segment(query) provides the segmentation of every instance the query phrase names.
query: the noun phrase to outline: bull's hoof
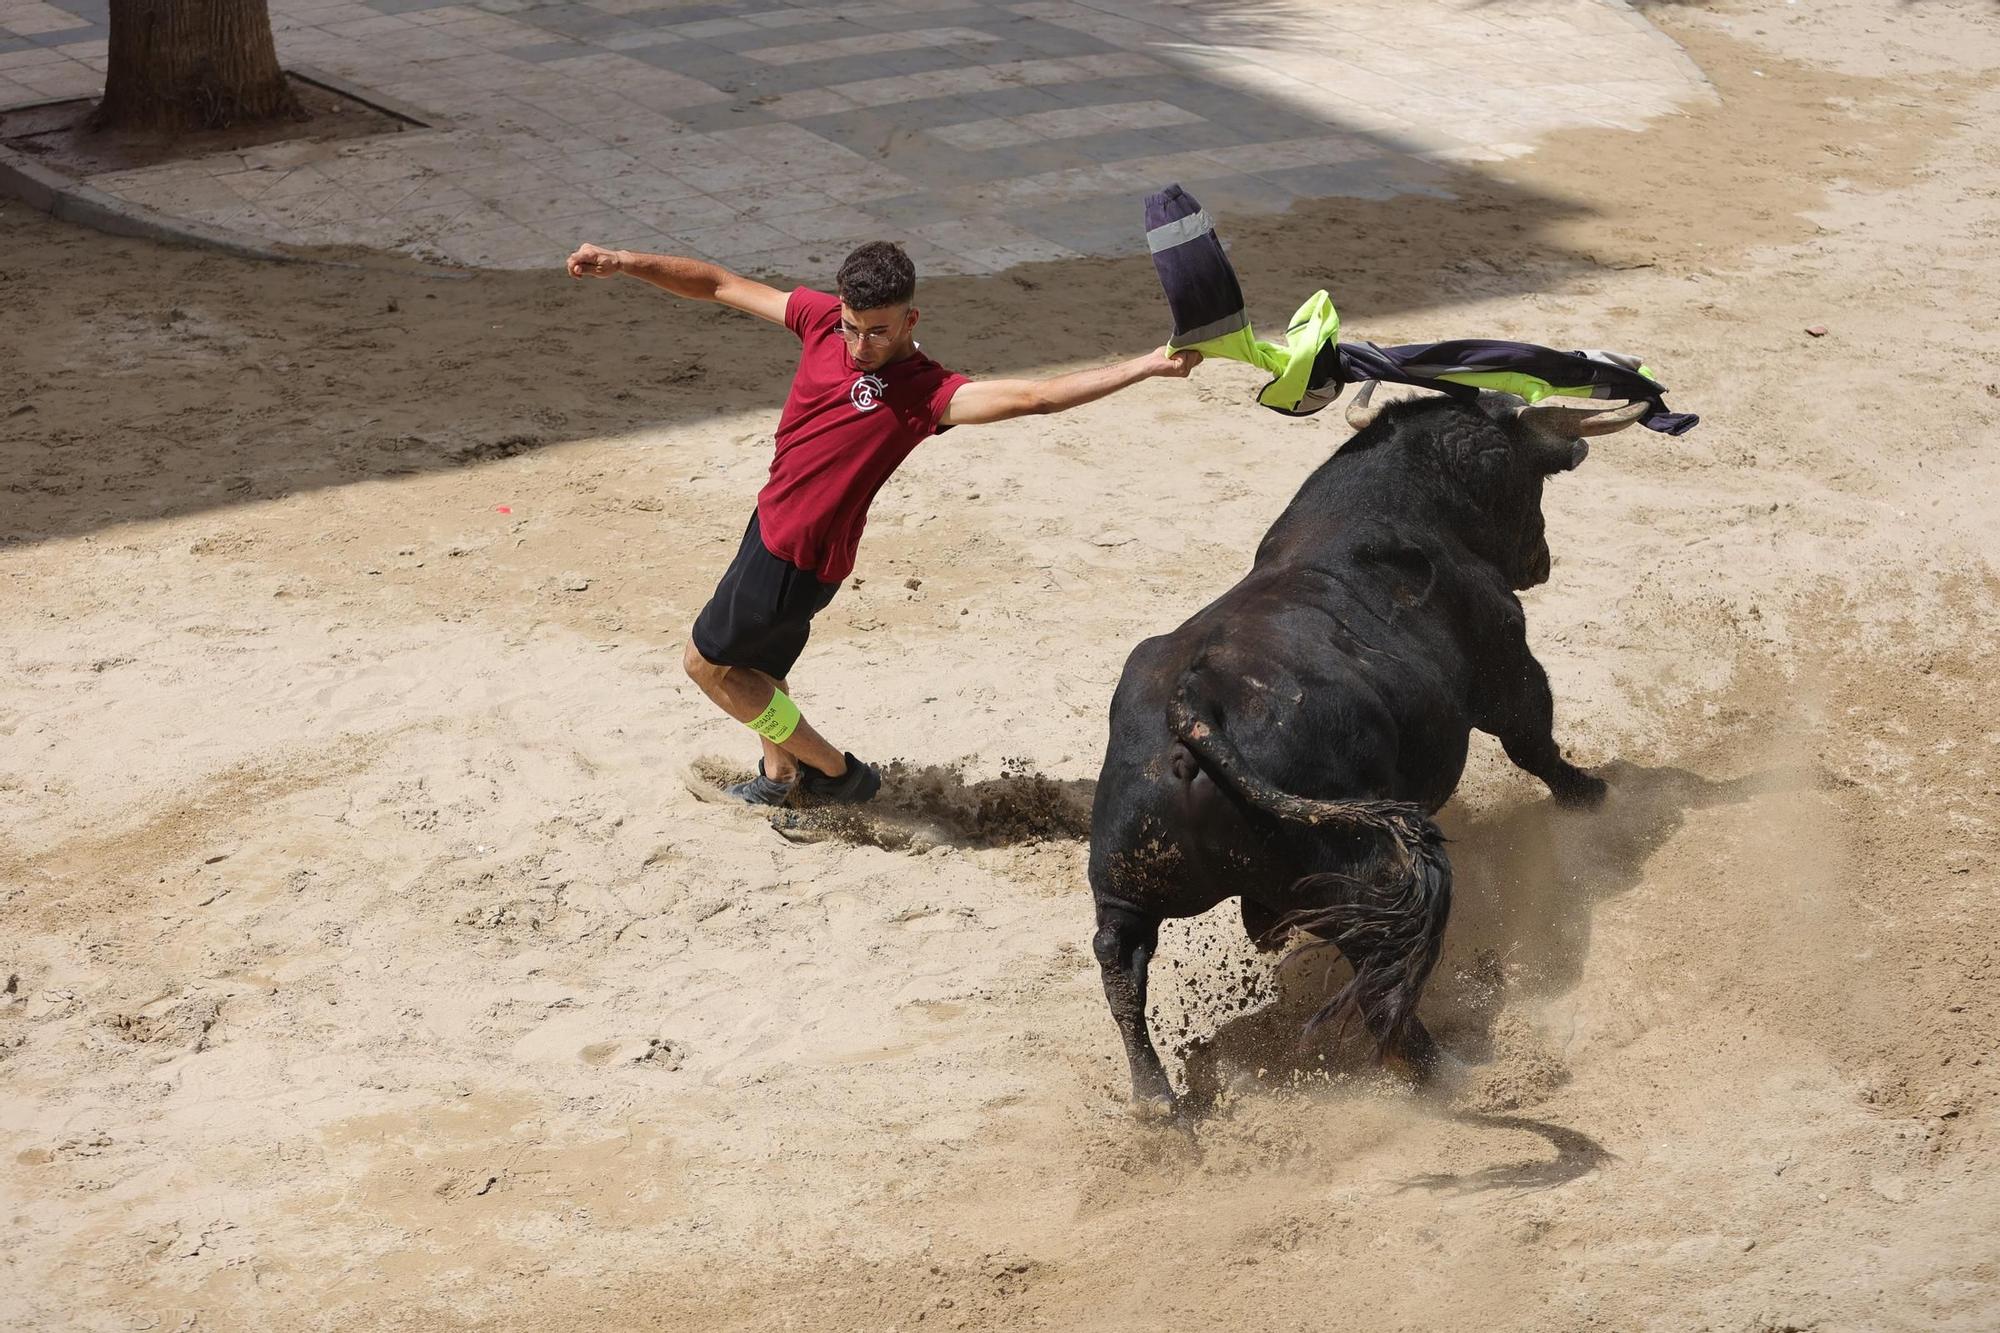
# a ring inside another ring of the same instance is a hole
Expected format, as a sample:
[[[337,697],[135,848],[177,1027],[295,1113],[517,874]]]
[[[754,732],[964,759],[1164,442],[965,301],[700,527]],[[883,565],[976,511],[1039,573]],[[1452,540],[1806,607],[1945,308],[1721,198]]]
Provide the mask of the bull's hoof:
[[[1411,1081],[1417,1088],[1425,1088],[1434,1083],[1444,1069],[1447,1058],[1443,1050],[1427,1039],[1421,1047],[1403,1052],[1401,1062]]]
[[[1162,1072],[1158,1079],[1135,1080],[1129,1107],[1134,1117],[1151,1122],[1161,1122],[1175,1118],[1179,1109],[1179,1099]]]
[[[1556,784],[1551,784],[1551,792],[1558,805],[1565,809],[1582,810],[1595,809],[1602,805],[1609,791],[1609,785],[1603,780],[1579,770],[1574,776]]]

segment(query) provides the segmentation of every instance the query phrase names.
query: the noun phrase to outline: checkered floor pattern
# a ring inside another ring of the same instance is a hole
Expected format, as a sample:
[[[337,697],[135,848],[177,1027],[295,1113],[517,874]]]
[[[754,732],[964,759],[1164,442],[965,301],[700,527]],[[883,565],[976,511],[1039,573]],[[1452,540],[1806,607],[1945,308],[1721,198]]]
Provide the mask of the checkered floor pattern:
[[[996,272],[1018,263],[1140,250],[1139,197],[1176,179],[1224,213],[1282,211],[1296,200],[1444,191],[1450,173],[1519,155],[1553,130],[1592,124],[1630,129],[1712,91],[1678,47],[1616,0],[1180,0],[881,0],[801,6],[761,0],[271,0],[280,58],[290,69],[314,69],[415,111],[427,128],[334,145],[294,142],[92,177],[93,188],[154,210],[268,241],[381,247],[473,266],[553,265],[579,241],[704,256],[753,273],[817,274],[858,238],[894,236],[931,272]],[[98,93],[105,65],[107,0],[0,0],[0,133],[6,109]]]

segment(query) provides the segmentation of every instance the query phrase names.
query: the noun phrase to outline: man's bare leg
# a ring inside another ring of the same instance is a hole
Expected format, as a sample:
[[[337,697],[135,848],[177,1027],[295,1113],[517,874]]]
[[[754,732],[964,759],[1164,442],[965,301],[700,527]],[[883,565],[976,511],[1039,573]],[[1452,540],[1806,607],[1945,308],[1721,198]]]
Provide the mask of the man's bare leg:
[[[684,671],[703,693],[733,718],[746,724],[759,716],[770,705],[774,692],[784,685],[770,676],[753,668],[724,666],[707,661],[690,642],[684,652]],[[766,761],[766,775],[777,781],[786,781],[794,770],[793,761],[803,763],[830,777],[839,777],[847,771],[844,753],[833,747],[802,717],[791,736],[780,745],[762,737]],[[783,777],[774,762],[786,766]]]

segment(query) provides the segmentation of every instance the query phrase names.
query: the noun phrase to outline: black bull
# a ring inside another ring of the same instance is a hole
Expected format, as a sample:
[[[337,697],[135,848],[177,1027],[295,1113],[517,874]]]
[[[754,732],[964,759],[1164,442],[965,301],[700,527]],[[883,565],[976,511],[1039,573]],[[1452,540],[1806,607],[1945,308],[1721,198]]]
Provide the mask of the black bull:
[[[1277,947],[1294,927],[1338,946],[1354,975],[1313,1020],[1357,1013],[1378,1047],[1427,1071],[1435,1054],[1415,1007],[1440,949],[1450,905],[1451,869],[1431,816],[1457,787],[1474,727],[1498,737],[1511,761],[1546,783],[1559,803],[1588,806],[1603,798],[1605,784],[1566,761],[1552,737],[1552,697],[1545,673],[1528,648],[1518,591],[1546,581],[1551,567],[1541,506],[1544,478],[1582,463],[1586,437],[1626,427],[1645,411],[1531,407],[1508,395],[1482,392],[1477,400],[1431,398],[1370,411],[1365,394],[1350,413],[1358,433],[1310,477],[1260,545],[1248,576],[1172,633],[1142,642],[1129,658],[1111,706],[1109,748],[1094,800],[1089,874],[1096,905],[1095,951],[1140,1102],[1171,1105],[1174,1093],[1146,1028],[1146,974],[1163,918],[1192,916],[1240,895],[1244,929],[1260,947]]]

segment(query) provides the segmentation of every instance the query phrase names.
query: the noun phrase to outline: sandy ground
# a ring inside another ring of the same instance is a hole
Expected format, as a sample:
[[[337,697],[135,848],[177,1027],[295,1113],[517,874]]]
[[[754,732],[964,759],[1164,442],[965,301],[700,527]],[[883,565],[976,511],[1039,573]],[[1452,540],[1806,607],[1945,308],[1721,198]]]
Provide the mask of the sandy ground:
[[[835,739],[908,768],[880,820],[803,846],[685,789],[686,766],[752,754],[679,675],[681,637],[741,530],[790,360],[783,333],[639,290],[526,273],[463,280],[239,261],[115,240],[0,210],[0,983],[0,1327],[42,1330],[541,1329],[1991,1329],[2000,1325],[1994,638],[2000,599],[2000,24],[1988,6],[1733,2],[1655,11],[1717,81],[1724,103],[1634,134],[1575,134],[1520,162],[1453,173],[1450,198],[1330,205],[1284,226],[1223,219],[1247,287],[1267,323],[1325,284],[1361,338],[1500,336],[1643,351],[1704,426],[1679,440],[1627,432],[1549,490],[1555,579],[1526,600],[1569,750],[1616,784],[1603,813],[1563,816],[1484,739],[1450,808],[1459,907],[1425,1013],[1463,1067],[1429,1095],[1366,1076],[1301,1077],[1285,1014],[1315,981],[1249,960],[1229,920],[1171,929],[1157,1006],[1222,1104],[1187,1134],[1134,1122],[1092,960],[1079,824],[1122,655],[1229,584],[1298,482],[1346,433],[1335,415],[1289,423],[1250,407],[1251,374],[1221,365],[1059,418],[956,433],[922,449],[877,503],[858,579],[824,616],[795,692]],[[927,347],[976,374],[1051,370],[1157,342],[1165,311],[1143,260],[1051,266],[927,287]]]

